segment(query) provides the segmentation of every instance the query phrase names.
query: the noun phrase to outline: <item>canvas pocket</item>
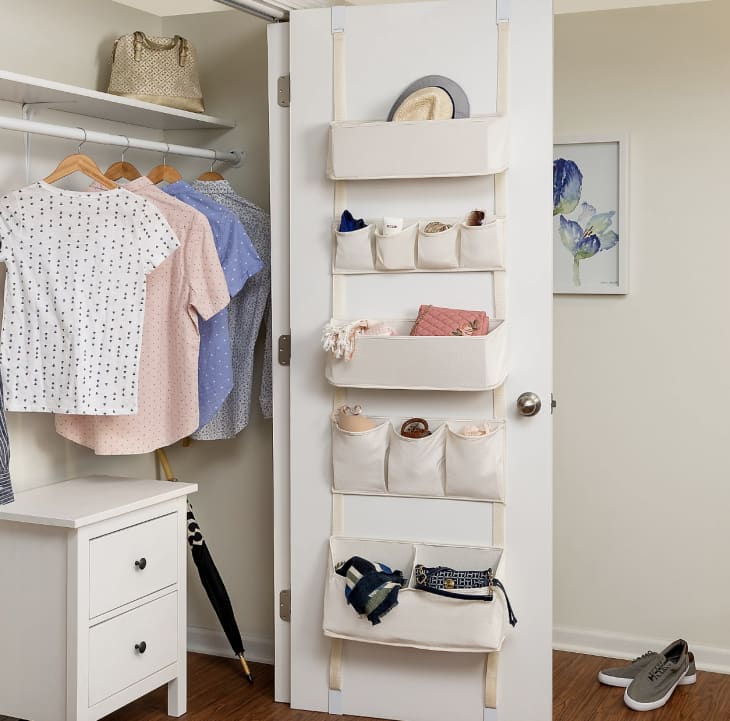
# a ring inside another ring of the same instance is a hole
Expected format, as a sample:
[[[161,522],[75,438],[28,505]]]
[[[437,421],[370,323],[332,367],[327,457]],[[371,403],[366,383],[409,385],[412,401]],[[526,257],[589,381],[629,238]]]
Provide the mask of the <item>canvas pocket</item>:
[[[341,430],[335,421],[332,425],[332,444],[334,481],[334,490],[346,492],[386,493],[386,461],[391,424],[384,420],[380,425],[370,430],[359,432],[353,432]]]
[[[455,268],[459,267],[458,244],[458,226],[454,226],[438,233],[427,233],[422,227],[419,231],[418,240],[418,267],[425,269],[444,269]]]
[[[374,270],[373,239],[375,226],[369,225],[364,228],[348,232],[336,232],[335,270],[370,271]]]
[[[393,494],[427,496],[444,496],[444,448],[446,428],[443,424],[429,436],[416,439],[404,437],[391,428],[391,439],[388,463],[388,491]]]
[[[416,243],[418,232],[418,225],[414,224],[393,235],[383,235],[376,232],[376,267],[380,270],[411,270],[415,268]]]
[[[460,225],[460,265],[464,268],[502,268],[504,264],[504,219],[495,219],[490,223],[480,226],[474,226]]]
[[[467,436],[462,434],[463,424],[449,423],[446,441],[446,495],[450,496],[500,501],[504,500],[504,428],[502,424],[491,426],[496,430],[484,436]]]

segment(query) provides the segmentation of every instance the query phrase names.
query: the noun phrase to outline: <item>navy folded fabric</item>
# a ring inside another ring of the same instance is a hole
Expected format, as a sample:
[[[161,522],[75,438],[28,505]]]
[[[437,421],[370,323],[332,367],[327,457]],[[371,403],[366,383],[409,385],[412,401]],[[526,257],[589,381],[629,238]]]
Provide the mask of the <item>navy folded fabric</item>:
[[[367,617],[373,625],[379,624],[381,618],[398,604],[398,591],[408,583],[400,570],[394,571],[384,564],[374,563],[358,556],[354,556],[337,567],[336,572],[346,578],[345,596],[347,601],[359,614]]]
[[[339,232],[350,232],[364,228],[367,225],[363,219],[355,219],[349,210],[345,210],[342,214],[339,228]]]

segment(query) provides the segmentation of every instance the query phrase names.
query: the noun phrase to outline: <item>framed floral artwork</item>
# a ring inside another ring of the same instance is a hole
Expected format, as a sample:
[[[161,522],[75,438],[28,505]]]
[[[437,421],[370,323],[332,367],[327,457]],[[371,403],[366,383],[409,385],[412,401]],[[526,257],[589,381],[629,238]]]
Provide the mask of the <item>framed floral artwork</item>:
[[[553,177],[554,256],[554,294],[628,294],[628,138],[624,136],[582,136],[558,139],[554,146]]]

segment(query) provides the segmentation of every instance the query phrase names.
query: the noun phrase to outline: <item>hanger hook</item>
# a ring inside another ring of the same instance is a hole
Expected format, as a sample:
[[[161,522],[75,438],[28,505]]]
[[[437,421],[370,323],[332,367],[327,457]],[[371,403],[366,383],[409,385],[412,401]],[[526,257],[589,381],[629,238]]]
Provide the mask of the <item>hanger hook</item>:
[[[81,154],[81,148],[87,141],[87,132],[83,127],[77,126],[77,130],[78,129],[82,130],[84,137],[82,141],[79,144],[77,148],[77,154]]]
[[[125,161],[125,157],[126,153],[130,147],[130,141],[128,136],[121,136],[125,138],[127,144],[126,145],[122,151],[121,156],[121,160],[123,164]]]
[[[164,152],[163,150],[163,160],[162,164],[163,166],[167,166],[167,154],[168,156],[170,146],[169,143],[166,143],[166,148]]]
[[[210,169],[211,174],[214,170],[214,165],[216,161],[216,159],[215,154],[211,161],[210,168]],[[211,149],[209,148],[210,151],[214,153],[217,152],[213,149]]]

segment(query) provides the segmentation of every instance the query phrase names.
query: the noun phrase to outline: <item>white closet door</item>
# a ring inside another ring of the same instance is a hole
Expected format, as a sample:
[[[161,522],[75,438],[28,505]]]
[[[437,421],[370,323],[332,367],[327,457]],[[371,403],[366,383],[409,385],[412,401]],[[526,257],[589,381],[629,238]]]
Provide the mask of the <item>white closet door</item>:
[[[291,208],[290,231],[292,355],[290,373],[290,447],[275,446],[278,464],[290,464],[290,528],[276,530],[281,542],[290,530],[292,612],[290,630],[291,703],[294,708],[413,721],[482,721],[484,657],[478,654],[436,652],[344,642],[342,691],[336,708],[329,705],[330,640],[322,633],[323,600],[332,518],[332,463],[330,425],[334,388],[325,381],[325,356],[320,346],[321,330],[332,314],[332,237],[334,184],[326,178],[329,126],[333,118],[333,63],[332,10],[294,11],[290,25],[291,81]],[[552,109],[552,10],[550,0],[523,0],[511,4],[509,221],[506,241],[507,297],[510,343],[509,375],[505,386],[507,426],[505,580],[520,623],[504,643],[499,666],[499,721],[546,721],[551,718],[551,467],[552,249],[551,197]],[[474,115],[496,112],[497,0],[451,0],[444,2],[337,8],[338,18],[345,17],[347,120],[384,120],[393,101],[415,78],[434,73],[452,77],[466,89]],[[345,536],[489,546],[492,536],[492,505],[452,500],[344,496],[344,531]],[[397,275],[352,275],[338,281],[347,318],[408,318],[423,303],[487,310],[494,317],[492,275],[487,273],[415,273]],[[460,217],[473,208],[493,205],[494,182],[490,176],[431,180],[372,180],[347,182],[348,206],[358,217]],[[380,391],[346,391],[347,402],[359,402],[373,415],[393,417],[483,418],[492,412],[492,392]],[[541,396],[544,410],[534,418],[521,418],[516,411],[516,399],[527,390]],[[277,673],[284,672],[285,658],[277,657]],[[283,550],[277,554],[277,568],[283,563]]]

